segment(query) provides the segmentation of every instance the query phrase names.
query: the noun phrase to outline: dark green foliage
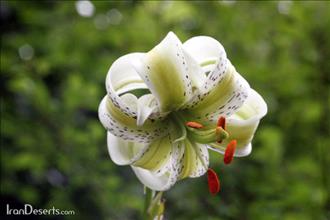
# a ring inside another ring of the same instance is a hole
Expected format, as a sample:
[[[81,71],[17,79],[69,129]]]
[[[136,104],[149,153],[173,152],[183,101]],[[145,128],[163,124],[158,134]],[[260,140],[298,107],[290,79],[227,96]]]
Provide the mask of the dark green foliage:
[[[223,166],[221,155],[212,153],[211,166],[220,172],[222,190],[216,198],[209,195],[205,177],[180,182],[170,191],[165,193],[166,203],[166,217],[170,219],[250,219],[256,220],[279,219],[289,220],[330,219],[330,199],[329,195],[330,143],[330,4],[326,2],[294,2],[290,4],[283,2],[238,2],[231,4],[216,1],[208,2],[176,2],[136,1],[118,2],[94,1],[95,11],[93,18],[80,17],[76,10],[74,1],[1,1],[2,36],[1,45],[1,185],[2,205],[28,203],[38,208],[74,209],[76,216],[64,216],[63,219],[138,219],[143,209],[143,189],[129,167],[118,167],[112,163],[107,153],[106,132],[99,122],[97,116],[98,105],[105,93],[104,81],[108,69],[113,61],[124,54],[137,51],[149,51],[172,29],[183,42],[194,35],[209,35],[219,40],[224,46],[230,59],[237,69],[264,98],[268,104],[269,113],[262,121],[253,142],[253,153],[248,157],[236,160],[229,166]],[[122,16],[121,21],[117,11],[108,10],[117,8]],[[23,45],[30,45],[34,52],[31,60],[31,48]],[[110,24],[104,21],[110,15]]]

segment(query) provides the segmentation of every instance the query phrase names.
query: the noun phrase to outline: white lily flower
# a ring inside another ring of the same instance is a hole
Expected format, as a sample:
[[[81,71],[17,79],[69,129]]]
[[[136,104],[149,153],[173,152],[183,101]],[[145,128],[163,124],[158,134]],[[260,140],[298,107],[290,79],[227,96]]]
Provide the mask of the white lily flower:
[[[236,151],[231,152],[236,156],[247,156],[251,151],[251,141],[260,120],[267,113],[267,105],[259,94],[251,88],[244,78],[239,74],[227,58],[223,46],[215,39],[205,36],[194,37],[182,44],[175,34],[170,32],[161,43],[147,53],[133,53],[121,57],[113,63],[107,75],[106,82],[107,95],[102,100],[99,107],[99,118],[103,125],[108,131],[108,148],[111,159],[118,165],[131,165],[136,175],[145,186],[157,191],[167,190],[179,180],[189,177],[198,177],[202,175],[208,170],[209,162],[208,148],[224,154],[228,143],[233,140],[237,141]],[[218,118],[227,119],[226,127],[217,123]]]

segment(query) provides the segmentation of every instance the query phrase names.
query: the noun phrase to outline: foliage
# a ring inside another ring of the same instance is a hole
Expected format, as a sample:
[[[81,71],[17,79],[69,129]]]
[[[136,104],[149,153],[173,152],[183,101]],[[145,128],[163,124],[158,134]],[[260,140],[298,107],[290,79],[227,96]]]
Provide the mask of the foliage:
[[[7,203],[18,205],[28,203],[38,208],[74,209],[76,216],[63,216],[63,219],[139,219],[143,204],[143,189],[129,167],[119,167],[113,164],[109,158],[106,145],[106,132],[98,121],[97,112],[98,104],[105,93],[104,82],[107,71],[113,61],[124,54],[136,51],[148,51],[172,29],[183,41],[195,35],[208,35],[220,40],[236,68],[265,99],[269,108],[269,113],[262,121],[253,143],[253,153],[248,157],[234,160],[234,164],[224,167],[221,155],[212,154],[212,167],[221,172],[222,191],[218,197],[210,197],[205,177],[180,182],[170,191],[165,193],[167,219],[325,219],[330,218],[329,178],[330,158],[329,146],[330,122],[330,27],[330,4],[326,2],[234,2],[132,1],[122,2],[94,1],[95,11],[93,17],[82,17],[77,13],[74,1],[1,1],[2,38],[1,43],[1,186],[2,206]]]

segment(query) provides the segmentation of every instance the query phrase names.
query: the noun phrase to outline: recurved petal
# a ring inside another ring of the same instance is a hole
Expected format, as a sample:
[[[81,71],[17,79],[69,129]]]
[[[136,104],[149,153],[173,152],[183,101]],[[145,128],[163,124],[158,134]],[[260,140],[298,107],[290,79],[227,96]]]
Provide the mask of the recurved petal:
[[[115,106],[113,102],[105,96],[101,102],[98,111],[100,120],[104,127],[111,133],[115,136],[123,139],[129,141],[135,141],[141,143],[149,143],[153,140],[164,136],[168,134],[167,127],[167,121],[165,120],[162,121],[146,120],[143,126],[137,126],[137,116],[133,117],[124,112],[119,108]],[[126,99],[134,99],[131,94],[128,98],[127,96]],[[131,101],[130,108],[133,109],[134,100],[132,105]]]
[[[191,142],[187,139],[180,143],[181,147],[184,151],[180,160],[179,178],[182,179],[189,177],[193,177],[191,178],[202,176],[207,171],[209,162],[209,155],[207,149],[208,148],[204,145]]]
[[[122,96],[124,95],[131,94],[136,96],[139,98],[136,93],[148,93],[151,95],[147,85],[136,71],[132,64],[140,59],[146,55],[143,53],[132,53],[121,57],[114,62],[110,68],[107,75],[106,80],[106,87],[109,99],[112,101],[113,105],[118,108],[128,116],[134,118],[139,116],[136,106],[130,104],[123,100]],[[146,117],[151,118],[156,120],[161,119],[162,115],[160,113],[159,107],[156,101],[151,114]]]
[[[107,141],[108,151],[112,161],[118,165],[128,165],[132,163],[142,156],[143,154],[147,149],[148,144],[126,141],[113,135],[109,132],[107,132]]]
[[[178,148],[178,144],[174,144],[173,146],[172,144],[172,153],[169,160],[169,164],[170,165],[166,166],[168,170],[167,170],[160,175],[152,171],[143,168],[132,166],[133,171],[141,182],[143,184],[149,188],[153,190],[159,191],[163,191],[167,190],[172,186],[178,181],[179,173],[178,174],[180,164],[179,163],[179,158],[182,157],[182,148]]]
[[[162,41],[162,42],[155,47],[138,60],[133,63],[133,65],[152,93],[157,98],[161,111],[165,113],[178,109],[182,106],[192,97],[192,84],[189,73],[194,66],[191,60],[188,62],[184,53],[181,42],[174,33],[170,32]]]
[[[243,104],[246,99],[247,99],[250,87],[246,80],[241,76],[229,62],[229,66],[225,74],[219,82],[209,91],[203,95],[199,95],[197,100],[193,101],[189,107],[190,108],[185,110],[186,117],[192,120],[200,121],[207,124],[208,122],[217,120],[221,116],[228,117],[236,112]]]
[[[201,96],[208,92],[222,79],[225,74],[227,70],[228,64],[227,60],[226,53],[223,47],[218,41],[211,37],[205,36],[198,36],[190,39],[186,41],[183,45],[184,48],[187,53],[190,54],[203,69],[203,74],[207,75],[206,79],[203,81],[202,90]]]
[[[262,117],[266,116],[267,110],[267,106],[265,102],[261,96],[255,91],[251,88],[250,93],[248,98],[242,107],[233,115],[228,119],[226,125],[226,129],[229,134],[229,138],[224,140],[221,144],[212,144],[211,148],[221,153],[224,153],[227,144],[232,140],[237,140],[237,145],[236,149],[235,156],[246,156],[251,153],[252,147],[251,142],[253,138],[255,132]]]
[[[169,160],[172,153],[172,144],[169,136],[165,136],[165,137],[154,140],[149,146],[145,153],[144,151],[142,156],[132,164],[136,167],[140,167],[148,170],[153,171],[156,173],[160,173],[165,164],[167,164],[168,160]]]

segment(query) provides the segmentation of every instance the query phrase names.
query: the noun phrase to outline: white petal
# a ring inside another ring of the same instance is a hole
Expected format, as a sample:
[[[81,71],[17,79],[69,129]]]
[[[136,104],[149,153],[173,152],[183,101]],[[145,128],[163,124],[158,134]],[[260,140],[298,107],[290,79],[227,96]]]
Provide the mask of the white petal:
[[[127,87],[130,87],[133,83],[135,89],[137,84],[141,87],[144,83],[143,81],[130,64],[133,60],[138,59],[144,55],[141,53],[133,53],[121,57],[114,62],[110,68],[107,75],[106,80],[106,88],[110,99],[111,99],[115,106],[119,107],[121,110],[131,116],[136,116],[136,112],[131,110],[120,98],[118,95],[128,91]]]
[[[172,152],[172,146],[170,142],[165,143],[162,139],[158,140],[157,140],[150,144],[141,143],[126,141],[113,135],[109,131],[107,134],[107,140],[108,150],[110,157],[115,164],[120,165],[131,165],[138,166],[141,168],[149,168],[150,173],[156,176],[163,176],[166,172],[170,170],[172,162],[170,159]],[[157,144],[161,141],[163,142],[161,145]],[[168,140],[168,136],[163,138]],[[149,155],[152,153],[154,155]],[[168,144],[167,146],[164,144]]]
[[[163,41],[154,48],[138,61],[136,59],[133,65],[136,70],[147,85],[152,93],[157,99],[162,112],[165,113],[178,109],[186,103],[192,96],[192,83],[190,79],[189,70],[193,67],[192,60],[188,63],[184,54],[181,42],[174,33],[170,32],[163,40]]]
[[[229,63],[229,67],[221,81],[219,81],[214,88],[204,95],[197,96],[199,99],[192,102],[190,108],[185,111],[187,117],[199,121],[207,121],[215,121],[221,116],[227,117],[231,115],[237,111],[243,104],[247,97],[250,89],[249,85],[246,81],[240,74],[236,72],[235,68]]]
[[[194,177],[199,177],[203,175],[204,175],[208,168],[209,162],[209,154],[207,149],[208,149],[206,145],[198,144],[194,144],[193,143],[196,154],[197,157],[195,161],[196,164],[195,164],[194,168],[190,174],[189,177],[196,178]]]
[[[184,152],[181,159],[180,160],[179,178],[182,179],[189,177],[197,177],[201,176],[207,171],[209,162],[208,155],[207,147],[203,145],[193,143],[186,139],[187,140],[183,141],[180,147],[184,149]]]
[[[142,127],[137,126],[137,119],[129,116],[114,105],[111,100],[109,100],[106,95],[101,102],[99,108],[98,112],[99,114],[99,118],[104,127],[110,132],[114,135],[128,141],[136,141],[142,143],[148,143],[157,138],[163,137],[168,134],[167,127],[167,121],[157,121],[147,120]]]
[[[161,176],[157,176],[148,170],[141,168],[132,166],[132,168],[135,174],[142,184],[153,190],[158,191],[162,191],[167,190],[167,186],[169,182],[170,177],[170,173],[167,173]]]
[[[112,161],[118,165],[128,165],[132,163],[142,156],[142,154],[146,149],[144,148],[148,145],[146,144],[138,143],[126,141],[113,135],[109,132],[107,132],[107,139],[108,151]]]
[[[121,87],[116,91],[119,96],[123,94],[134,90],[141,89],[148,89],[147,85],[144,83],[134,82],[132,82],[128,84]]]
[[[143,184],[149,188],[153,190],[159,191],[163,191],[167,190],[172,186],[175,184],[178,179],[178,174],[179,162],[178,164],[179,159],[182,155],[182,148],[178,148],[178,147],[177,143],[176,145],[172,145],[173,147],[173,152],[170,159],[170,163],[169,170],[165,173],[162,175],[156,175],[155,173],[145,169],[137,167],[132,166],[133,171],[141,182]]]
[[[121,95],[138,89],[147,89],[147,86],[133,67],[132,64],[133,63],[145,56],[144,53],[132,53],[121,57],[114,62],[110,68],[107,75],[106,80],[106,87],[108,95],[113,104],[128,116],[133,118],[137,117],[137,113],[136,108],[132,110],[132,106],[128,104],[122,99]],[[153,114],[149,117],[156,120],[160,119],[159,107],[153,110]]]
[[[149,117],[157,108],[157,104],[153,95],[149,94],[147,95],[145,95],[139,98],[137,102],[137,124],[138,126],[142,126],[144,123]]]
[[[252,144],[250,143],[240,148],[236,149],[234,156],[237,157],[242,157],[247,156],[251,153],[252,149]],[[208,148],[219,153],[224,154],[225,152],[225,147],[223,146],[222,145],[219,149],[217,146],[217,148],[210,146],[208,146]]]
[[[221,144],[211,145],[212,148],[216,147],[220,153],[223,153],[227,144],[232,140],[235,139],[237,140],[237,146],[235,156],[245,156],[251,153],[252,147],[251,142],[253,138],[255,132],[261,119],[267,112],[267,106],[265,102],[261,96],[255,91],[251,89],[250,94],[247,100],[241,108],[234,115],[227,119],[226,126],[226,130],[229,134],[229,138],[224,140]]]
[[[224,76],[227,69],[227,60],[226,53],[222,45],[216,40],[210,37],[206,36],[197,36],[199,37],[194,37],[190,39],[183,44],[184,48],[196,61],[200,66],[202,66],[205,73],[210,72],[207,77],[208,78],[204,81],[202,97],[206,93],[210,91],[222,78]]]
[[[137,160],[133,163],[134,166],[139,167],[150,170],[150,171],[154,171],[157,173],[158,170],[163,167],[165,163],[169,160],[172,153],[172,144],[169,136],[165,136],[165,137],[154,140],[148,147],[147,151],[143,153],[143,155]]]

